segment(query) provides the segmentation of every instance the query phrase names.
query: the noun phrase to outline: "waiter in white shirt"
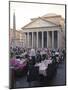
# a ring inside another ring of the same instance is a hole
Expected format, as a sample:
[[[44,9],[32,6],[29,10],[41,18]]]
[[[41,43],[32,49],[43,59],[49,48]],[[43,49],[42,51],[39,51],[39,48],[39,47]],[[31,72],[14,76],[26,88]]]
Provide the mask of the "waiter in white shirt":
[[[35,58],[36,54],[35,49],[31,49],[30,54],[31,60],[32,58],[33,66],[35,63]]]

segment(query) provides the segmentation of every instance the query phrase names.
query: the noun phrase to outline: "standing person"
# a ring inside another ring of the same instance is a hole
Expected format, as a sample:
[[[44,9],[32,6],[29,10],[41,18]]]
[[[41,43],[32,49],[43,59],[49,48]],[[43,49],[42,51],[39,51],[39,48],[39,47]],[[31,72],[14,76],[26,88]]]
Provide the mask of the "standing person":
[[[33,64],[34,66],[35,62],[35,55],[36,57],[35,49],[31,49],[30,54]]]
[[[57,64],[58,62],[59,64],[59,51],[56,51],[55,54]]]
[[[41,52],[42,60],[48,59],[47,58],[47,53],[44,48]]]
[[[40,52],[38,49],[36,56],[36,62],[41,62],[41,58],[42,60]]]

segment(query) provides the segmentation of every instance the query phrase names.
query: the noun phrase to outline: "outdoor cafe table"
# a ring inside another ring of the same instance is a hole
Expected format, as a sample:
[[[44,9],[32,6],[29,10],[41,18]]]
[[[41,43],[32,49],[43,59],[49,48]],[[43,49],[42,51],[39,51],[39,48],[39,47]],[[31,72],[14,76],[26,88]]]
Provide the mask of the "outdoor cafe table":
[[[48,65],[49,64],[53,63],[52,62],[52,60],[46,60],[42,61],[39,63],[37,63],[34,65],[39,67],[39,74],[42,74],[43,76],[47,76],[46,69],[47,71]]]
[[[9,67],[14,67],[15,70],[22,69],[27,65],[27,60],[25,59],[23,59],[20,61],[16,59],[12,60],[11,60],[10,64],[11,66]]]
[[[20,60],[16,59],[12,60],[11,59],[10,65],[11,63],[10,67],[11,75],[12,73],[12,78],[17,77],[19,77],[25,75],[27,71],[27,60],[25,59]]]

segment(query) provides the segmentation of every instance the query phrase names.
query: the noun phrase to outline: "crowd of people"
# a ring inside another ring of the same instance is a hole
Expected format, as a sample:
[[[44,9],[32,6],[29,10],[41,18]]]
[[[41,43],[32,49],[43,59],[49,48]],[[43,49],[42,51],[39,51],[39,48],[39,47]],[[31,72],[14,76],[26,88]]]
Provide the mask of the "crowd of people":
[[[35,49],[29,48],[28,49],[19,47],[13,48],[11,46],[10,51],[10,58],[14,57],[12,56],[17,56],[18,57],[19,56],[21,58],[27,58],[28,60],[32,60],[34,65],[36,62],[39,62],[46,59],[46,60],[50,59],[54,61],[55,62],[60,62],[60,61],[65,59],[66,54],[65,53],[65,49],[55,49],[43,48],[39,48]]]
[[[66,58],[66,54],[65,49],[56,49],[42,48],[32,49],[34,48],[26,48],[18,47],[14,48],[10,47],[10,62],[11,60],[10,65],[11,69],[13,73],[12,74],[11,79],[12,77],[11,87],[15,87],[13,85],[13,83],[15,79],[13,77],[15,76],[13,74],[17,72],[17,74],[23,74],[23,71],[27,72],[28,81],[36,80],[36,79],[40,78],[40,72],[42,75],[46,75],[46,71],[49,77],[53,76],[52,75],[52,73],[53,75],[56,67],[56,64],[62,63]],[[34,67],[37,65],[39,65],[39,67]],[[52,60],[52,64],[50,66],[50,64]],[[15,70],[12,69],[14,68]],[[12,65],[13,67],[11,67]],[[49,62],[46,62],[47,61]]]

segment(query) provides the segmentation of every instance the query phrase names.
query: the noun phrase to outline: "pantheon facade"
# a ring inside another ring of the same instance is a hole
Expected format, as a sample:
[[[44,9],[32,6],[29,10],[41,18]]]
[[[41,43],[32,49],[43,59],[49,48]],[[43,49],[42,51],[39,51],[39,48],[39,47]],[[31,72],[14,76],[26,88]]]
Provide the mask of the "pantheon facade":
[[[34,18],[32,18],[30,23],[29,23],[23,27],[22,28],[23,33],[24,32],[26,37],[25,40],[25,47],[28,48],[65,48],[65,23],[63,22],[65,22],[64,18],[60,15],[52,14],[48,14],[40,17]]]

